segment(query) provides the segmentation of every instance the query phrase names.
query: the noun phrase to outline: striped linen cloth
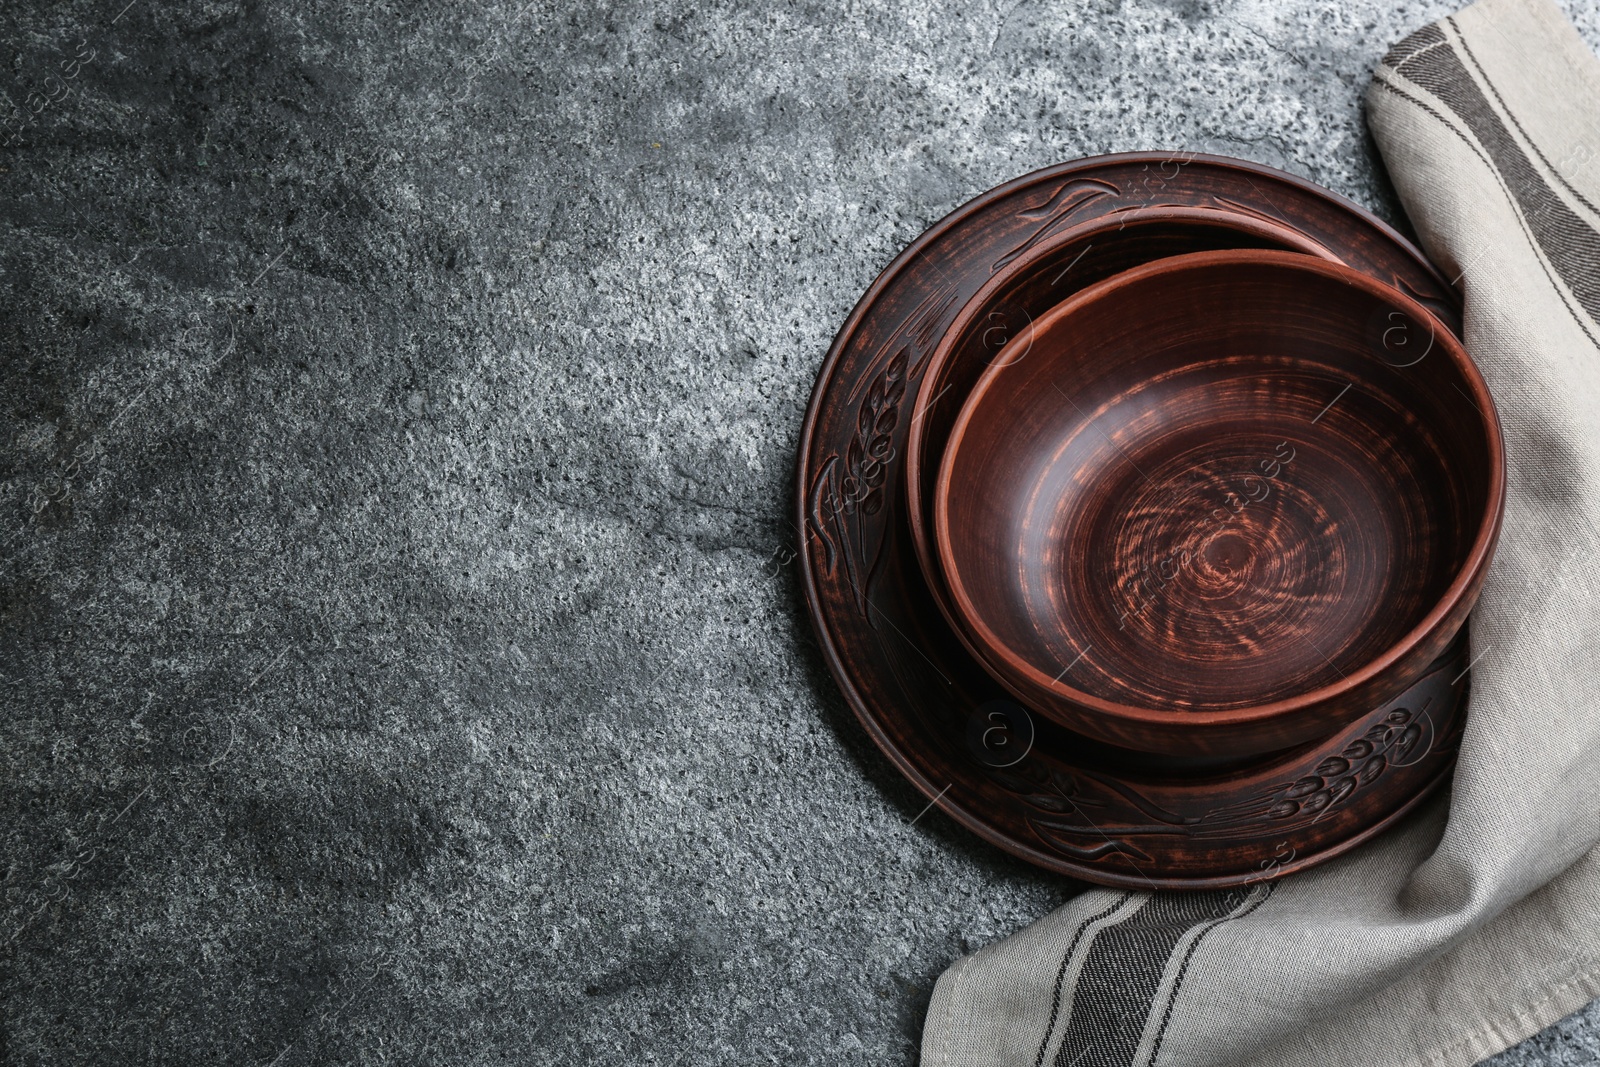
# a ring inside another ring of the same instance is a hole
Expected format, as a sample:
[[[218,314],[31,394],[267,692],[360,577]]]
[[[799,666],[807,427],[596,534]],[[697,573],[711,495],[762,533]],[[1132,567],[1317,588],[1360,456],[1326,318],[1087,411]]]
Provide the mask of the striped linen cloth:
[[[1551,0],[1484,0],[1405,39],[1379,64],[1368,97],[1368,123],[1425,250],[1464,294],[1466,342],[1496,397],[1507,441],[1509,490],[1503,534],[1473,625],[1474,694],[1453,788],[1397,828],[1347,857],[1275,884],[1235,892],[1159,893],[1092,890],[1017,935],[957,962],[935,986],[921,1054],[926,1067],[1154,1067],[1474,1064],[1600,997],[1600,574],[1600,101],[1600,65]]]

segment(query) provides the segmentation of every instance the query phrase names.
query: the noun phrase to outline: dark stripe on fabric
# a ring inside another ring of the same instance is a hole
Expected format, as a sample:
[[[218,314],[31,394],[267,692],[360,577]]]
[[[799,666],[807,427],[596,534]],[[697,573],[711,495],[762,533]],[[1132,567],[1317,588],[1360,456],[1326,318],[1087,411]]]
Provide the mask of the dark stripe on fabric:
[[[1132,892],[1125,892],[1109,906],[1086,919],[1077,929],[1062,959],[1055,982],[1050,1016],[1035,1062],[1035,1067],[1041,1067],[1059,1014],[1065,977],[1078,946],[1091,926],[1125,904],[1132,896]]]
[[[1463,52],[1478,72],[1483,83],[1487,86],[1502,110],[1526,141],[1538,158],[1554,176],[1563,188],[1590,211],[1600,215],[1600,210],[1577,190],[1549,160],[1523,126],[1513,110],[1506,103],[1471,47],[1465,36],[1461,34],[1459,26],[1453,18],[1447,19],[1458,35]]]
[[[1412,104],[1432,117],[1457,137],[1484,165],[1500,186],[1509,204],[1513,206],[1512,212],[1530,245],[1538,246],[1537,241],[1527,222],[1515,207],[1517,200],[1497,167],[1467,135],[1445,116],[1424,101],[1388,81],[1380,70],[1375,77],[1375,84],[1392,94]],[[1573,305],[1567,293],[1557,282],[1544,258],[1535,256],[1548,280],[1552,291],[1559,297],[1573,319],[1593,345],[1600,346],[1600,341],[1592,331],[1581,310]]]
[[[1436,48],[1417,54],[1397,65],[1398,72],[1437,97],[1459,117],[1489,154],[1495,168],[1502,174],[1535,239],[1592,322],[1600,322],[1600,236],[1551,189],[1522,150],[1485,97],[1453,48]]]
[[[1446,39],[1442,31],[1437,24],[1428,24],[1400,41],[1390,49],[1380,61],[1381,65],[1393,68],[1405,60],[1425,50],[1445,43]]]
[[[1225,918],[1246,899],[1243,890],[1185,893],[1159,893],[1128,920],[1100,932],[1089,947],[1073,993],[1073,1003],[1065,1032],[1054,1061],[1054,1067],[1129,1067],[1152,1009],[1155,995],[1175,946],[1195,925]]]
[[[1169,994],[1153,1044],[1148,1063],[1155,1067],[1172,1015],[1173,1009],[1187,974],[1191,962],[1200,944],[1211,931],[1226,922],[1245,917],[1261,906],[1271,896],[1276,883],[1265,883],[1259,891],[1255,899],[1236,913],[1210,922],[1188,946]]]

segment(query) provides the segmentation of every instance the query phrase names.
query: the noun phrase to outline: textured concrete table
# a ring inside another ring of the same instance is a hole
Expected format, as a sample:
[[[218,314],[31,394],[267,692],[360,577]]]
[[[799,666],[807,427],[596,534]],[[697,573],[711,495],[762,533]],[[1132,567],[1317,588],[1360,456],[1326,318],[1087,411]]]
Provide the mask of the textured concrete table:
[[[711,10],[696,4],[317,4],[26,1],[0,10],[10,74],[4,155],[0,628],[3,890],[0,1015],[4,1063],[912,1064],[932,981],[958,955],[1024,926],[1074,891],[978,843],[925,805],[873,750],[824,672],[797,595],[787,494],[798,424],[832,331],[895,250],[961,201],[1012,175],[1082,154],[1149,147],[1212,150],[1280,165],[1396,216],[1362,125],[1359,97],[1385,46],[1450,3],[796,3]],[[1591,1009],[1506,1055],[1500,1064],[1593,1062],[1600,1014]],[[1574,12],[1590,42],[1600,42],[1600,15]]]

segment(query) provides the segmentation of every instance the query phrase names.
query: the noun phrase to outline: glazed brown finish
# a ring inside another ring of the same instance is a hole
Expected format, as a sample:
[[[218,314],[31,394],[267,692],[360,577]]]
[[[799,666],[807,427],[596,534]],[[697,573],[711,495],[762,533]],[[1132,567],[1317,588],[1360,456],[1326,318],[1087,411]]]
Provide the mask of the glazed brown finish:
[[[1123,209],[1090,218],[1035,242],[1004,264],[954,313],[950,324],[930,354],[915,395],[914,418],[908,430],[905,460],[909,515],[915,547],[930,589],[953,626],[956,621],[948,602],[932,542],[931,501],[944,444],[967,395],[1004,346],[1049,309],[1080,290],[1129,269],[1172,256],[1221,249],[1274,248],[1334,259],[1332,253],[1309,237],[1276,220],[1248,212],[1224,197],[1213,206]]]
[[[963,636],[975,654],[1028,706],[1100,740],[1143,750],[1233,756],[1272,752],[1324,736],[1406,690],[1454,637],[1474,602],[1498,530],[1504,474],[1498,427],[1487,389],[1458,342],[1417,303],[1341,264],[1286,252],[1234,250],[1169,258],[1117,275],[1054,307],[999,352],[966,401],[945,448],[933,510],[940,560]]]
[[[1447,313],[1454,306],[1450,289],[1410,244],[1360,209],[1294,177],[1244,162],[1153,154],[1102,157],[1047,169],[1004,185],[953,212],[906,249],[874,282],[841,330],[822,367],[800,440],[796,524],[804,531],[801,580],[827,665],[866,731],[915,787],[962,825],[999,847],[1049,870],[1107,885],[1175,888],[1235,885],[1304,868],[1354,846],[1401,815],[1448,775],[1470,676],[1458,641],[1439,668],[1361,731],[1395,729],[1386,716],[1404,707],[1432,740],[1366,771],[1370,788],[1351,789],[1338,777],[1288,773],[1307,768],[1276,760],[1224,769],[1212,767],[1210,779],[1175,757],[1149,757],[1103,746],[1035,717],[1036,735],[1026,744],[1019,730],[1000,730],[994,715],[1026,728],[1029,722],[952,633],[931,598],[913,551],[905,509],[904,460],[913,400],[931,352],[957,312],[993,276],[996,265],[1049,241],[1054,234],[1106,216],[1158,213],[1175,206],[1239,207],[1240,213],[1281,223],[1356,268],[1423,298]],[[1305,748],[1313,771],[1332,756],[1345,759],[1337,739],[1326,739]],[[1241,813],[1224,825],[1205,826],[1207,811],[1225,807]],[[1286,773],[1266,780],[1260,774],[1274,762]],[[1331,810],[1301,818],[1305,803]],[[1262,805],[1262,788],[1283,799]]]

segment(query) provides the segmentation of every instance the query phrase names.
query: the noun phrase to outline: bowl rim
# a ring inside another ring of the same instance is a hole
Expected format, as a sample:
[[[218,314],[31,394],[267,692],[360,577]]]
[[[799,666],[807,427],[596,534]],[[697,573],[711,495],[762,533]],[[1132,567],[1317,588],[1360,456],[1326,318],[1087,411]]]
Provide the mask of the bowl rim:
[[[1506,502],[1504,443],[1498,413],[1483,377],[1461,342],[1425,306],[1404,293],[1339,262],[1295,252],[1249,249],[1206,251],[1175,256],[1134,267],[1079,291],[1034,320],[998,353],[965,400],[940,458],[933,510],[933,525],[939,562],[959,623],[957,632],[978,648],[980,662],[999,663],[1015,683],[1093,712],[1148,725],[1194,727],[1257,724],[1328,703],[1373,683],[1430,637],[1464,600],[1471,598],[1493,552]],[[1017,655],[982,622],[961,578],[949,537],[949,513],[952,463],[980,399],[1009,364],[1004,358],[1006,349],[1032,340],[1035,333],[1116,290],[1148,277],[1242,263],[1277,266],[1319,274],[1362,290],[1426,324],[1467,383],[1486,438],[1490,460],[1488,492],[1472,545],[1450,584],[1425,616],[1385,651],[1332,684],[1276,701],[1208,712],[1153,708],[1108,700],[1061,683]]]
[[[1317,241],[1282,222],[1207,206],[1175,205],[1156,208],[1131,208],[1128,217],[1113,222],[1110,217],[1092,220],[1059,231],[1002,268],[985,281],[959,309],[929,355],[919,381],[905,448],[904,477],[907,516],[913,549],[935,602],[958,634],[961,624],[944,590],[945,580],[934,539],[929,513],[934,493],[925,495],[921,489],[927,466],[937,471],[942,465],[942,452],[925,465],[922,458],[927,446],[927,411],[938,399],[933,387],[955,354],[955,344],[999,292],[1060,247],[1108,230],[1167,222],[1222,223],[1242,234],[1269,238],[1298,247],[1301,254],[1334,262],[1341,261]],[[1000,352],[990,359],[991,366],[999,362]],[[1120,277],[1120,272],[1094,285]],[[1071,296],[1091,290],[1093,285]]]

